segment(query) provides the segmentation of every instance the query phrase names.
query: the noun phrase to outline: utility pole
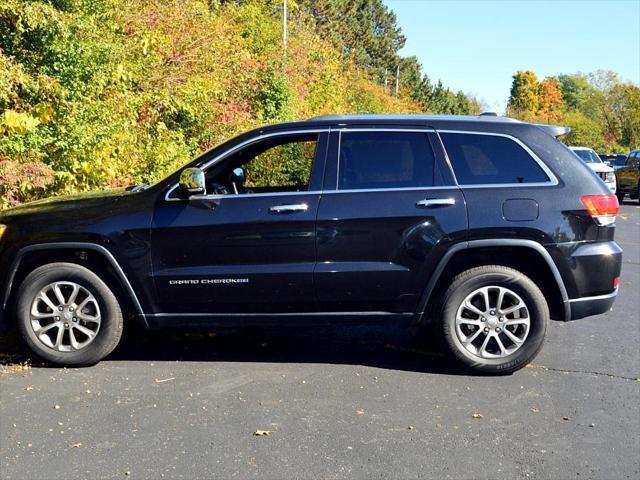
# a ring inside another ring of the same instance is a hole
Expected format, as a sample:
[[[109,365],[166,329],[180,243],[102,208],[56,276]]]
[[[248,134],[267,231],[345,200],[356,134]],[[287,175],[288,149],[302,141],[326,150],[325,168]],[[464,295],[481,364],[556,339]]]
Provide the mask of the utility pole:
[[[287,4],[287,0],[284,0],[283,3],[283,57],[286,64],[287,54],[287,39],[288,34],[287,27],[287,17],[288,11]]]
[[[398,64],[396,71],[395,93],[395,96],[398,97],[399,89],[399,80],[400,68]]]

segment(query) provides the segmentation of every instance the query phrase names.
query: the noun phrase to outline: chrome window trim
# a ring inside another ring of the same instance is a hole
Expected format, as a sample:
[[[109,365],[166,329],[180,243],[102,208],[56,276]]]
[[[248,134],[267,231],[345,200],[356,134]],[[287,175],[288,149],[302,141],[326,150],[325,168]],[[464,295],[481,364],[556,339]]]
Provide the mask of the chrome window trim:
[[[388,127],[375,128],[369,127],[343,127],[333,130],[338,133],[338,154],[336,170],[336,186],[335,190],[327,190],[322,193],[346,192],[350,193],[365,192],[388,191],[418,190],[437,188],[433,186],[411,187],[404,187],[392,188],[394,187],[371,189],[339,189],[340,167],[340,155],[342,136],[343,133],[361,132],[391,132],[414,133],[431,133],[436,131],[431,127],[418,127],[408,128],[399,126],[398,128]],[[434,161],[437,161],[437,159],[434,151]],[[456,185],[445,187],[448,188],[456,187]],[[427,141],[429,142],[428,136]]]
[[[298,135],[308,133],[326,133],[330,132],[330,128],[322,128],[295,130],[278,131],[261,134],[246,140],[223,152],[205,163],[200,168],[206,172],[207,169],[240,149],[250,144],[272,137],[291,135]],[[279,192],[259,193],[251,195],[251,197],[259,195],[275,195],[280,194],[284,195],[299,194],[310,194],[315,192],[306,191],[304,192]],[[188,199],[174,198],[169,198],[171,194],[177,188],[179,184],[175,183],[167,192],[164,197],[165,201],[188,201]],[[242,195],[203,195],[198,198],[208,199],[226,197],[232,198],[235,197],[242,197]]]
[[[501,188],[524,187],[557,186],[559,182],[556,176],[540,158],[525,144],[518,138],[508,134],[491,132],[466,131],[462,130],[437,130],[437,133],[470,134],[475,135],[495,136],[507,138],[513,141],[524,149],[527,153],[538,165],[548,177],[550,181],[544,182],[518,183],[504,183],[482,184],[465,184],[457,183],[462,188]],[[443,142],[441,138],[440,140],[448,162],[453,172],[453,167]]]
[[[237,195],[233,194],[220,194],[198,195],[191,196],[190,199],[199,200],[215,200],[224,198],[229,199],[234,199],[262,197],[292,196],[295,195],[319,195],[324,192],[315,189],[314,191],[279,192],[268,192],[248,194],[241,194]],[[189,199],[168,199],[168,201],[173,201],[177,200],[186,201]]]
[[[362,193],[406,191],[440,190],[460,188],[479,188],[546,187],[557,186],[559,182],[556,176],[538,156],[525,144],[517,138],[511,135],[502,133],[459,130],[439,130],[432,127],[419,128],[388,127],[375,128],[371,127],[357,127],[353,128],[340,126],[336,128],[323,128],[270,132],[247,140],[237,145],[206,162],[200,168],[205,170],[242,148],[248,145],[271,137],[312,133],[329,133],[333,131],[338,132],[338,153],[336,173],[336,188],[332,190],[323,190],[292,192],[268,192],[251,194],[250,197],[260,197],[294,195],[308,195],[346,193]],[[446,186],[431,186],[363,189],[338,189],[339,181],[341,139],[343,132],[390,132],[425,133],[435,133],[439,140],[444,153],[446,162],[452,174],[455,184]],[[523,148],[527,153],[541,168],[550,180],[546,182],[482,184],[459,184],[450,159],[439,133],[468,134],[504,137],[510,139]],[[249,196],[241,195],[225,195],[213,194],[197,196],[202,199],[241,198],[249,198]],[[165,201],[188,201],[188,199],[174,198],[168,198],[178,186],[177,182],[165,193]]]
[[[459,189],[457,185],[451,185],[447,186],[438,186],[408,187],[386,188],[355,189],[331,190],[325,190],[321,192],[323,195],[330,194],[355,193],[389,192],[408,191],[423,191],[438,190],[449,190],[453,189],[457,190]]]

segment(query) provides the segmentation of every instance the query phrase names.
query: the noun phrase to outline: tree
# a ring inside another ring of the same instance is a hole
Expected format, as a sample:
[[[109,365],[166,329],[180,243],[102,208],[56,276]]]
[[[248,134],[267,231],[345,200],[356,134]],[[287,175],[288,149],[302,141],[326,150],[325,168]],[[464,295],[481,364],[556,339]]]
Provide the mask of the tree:
[[[549,123],[558,122],[562,117],[564,104],[562,94],[560,90],[559,82],[555,79],[551,78],[545,78],[539,85],[539,90],[538,94],[539,102],[537,116],[540,117]]]
[[[517,71],[513,78],[507,110],[509,115],[519,118],[528,118],[536,115],[540,105],[539,92],[539,85],[537,77],[535,73],[530,71]]]
[[[399,59],[397,52],[403,47],[406,40],[397,24],[397,19],[394,13],[379,0],[299,0],[298,5],[312,16],[320,34],[331,40],[343,53],[347,57],[351,58],[360,66],[367,68],[379,81],[383,81],[385,70],[395,72]]]
[[[601,151],[606,151],[609,147],[602,130],[596,121],[589,118],[579,111],[574,111],[567,114],[562,122],[571,127],[572,131],[563,138],[563,141],[569,145],[582,146],[586,146]]]
[[[567,108],[571,110],[578,110],[582,109],[590,94],[591,95],[594,89],[585,75],[579,73],[577,74],[562,74],[557,77],[559,83],[559,87],[562,94],[563,100]]]

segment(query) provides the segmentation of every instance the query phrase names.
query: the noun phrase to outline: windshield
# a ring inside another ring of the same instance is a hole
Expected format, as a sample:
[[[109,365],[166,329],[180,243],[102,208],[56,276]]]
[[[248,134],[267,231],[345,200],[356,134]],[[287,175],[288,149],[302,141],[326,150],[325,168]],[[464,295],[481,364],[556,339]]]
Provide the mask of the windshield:
[[[585,162],[588,163],[602,163],[602,161],[598,155],[592,150],[573,150],[573,152]]]
[[[622,166],[626,165],[627,157],[624,155],[617,155],[615,159],[612,164],[616,166]]]

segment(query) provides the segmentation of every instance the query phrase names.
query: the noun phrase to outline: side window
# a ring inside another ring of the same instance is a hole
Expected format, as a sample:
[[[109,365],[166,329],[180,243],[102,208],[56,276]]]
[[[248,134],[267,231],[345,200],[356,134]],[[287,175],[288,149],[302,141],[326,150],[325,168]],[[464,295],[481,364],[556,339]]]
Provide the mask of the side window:
[[[509,138],[493,135],[454,133],[440,133],[442,140],[460,185],[495,184],[507,184],[548,182],[549,178],[538,164],[524,148]]]
[[[233,154],[222,162],[223,168],[214,168],[206,174],[207,194],[242,194],[280,192],[295,192],[308,190],[318,139],[318,134],[302,134],[289,136],[279,136],[254,143]],[[238,168],[242,169],[243,182],[238,181],[238,175],[233,173]]]
[[[400,132],[383,131],[379,132],[342,132],[340,139],[339,170],[338,175],[338,189],[353,189],[402,188],[432,186],[434,182],[435,160],[433,151],[426,132]]]

